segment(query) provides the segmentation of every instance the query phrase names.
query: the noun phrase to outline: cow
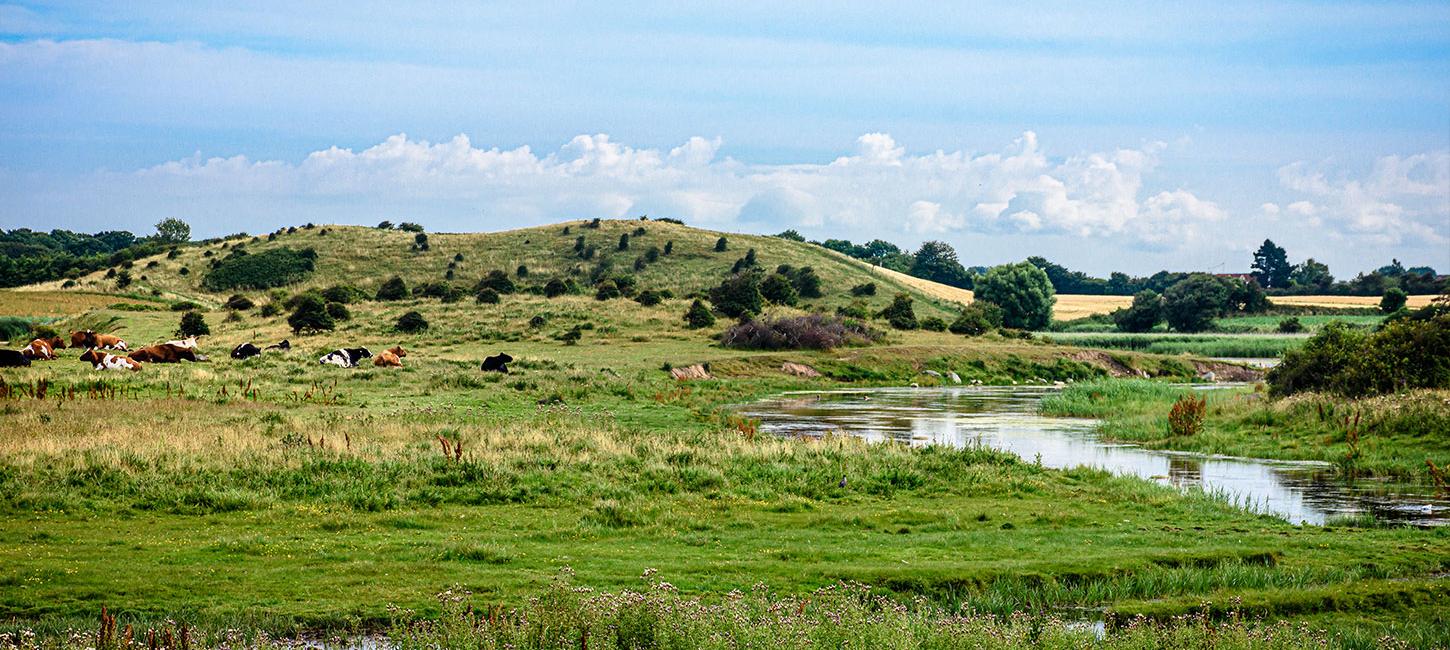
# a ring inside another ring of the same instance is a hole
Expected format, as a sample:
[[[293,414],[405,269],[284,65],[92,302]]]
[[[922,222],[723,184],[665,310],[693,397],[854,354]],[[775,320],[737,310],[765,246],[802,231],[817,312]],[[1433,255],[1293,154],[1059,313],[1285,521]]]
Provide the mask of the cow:
[[[395,347],[381,352],[374,360],[374,365],[378,367],[402,367],[401,358],[406,357],[408,353],[400,346]]]
[[[509,374],[509,370],[506,364],[514,361],[514,358],[505,353],[487,357],[483,362],[480,370],[498,372],[505,374]]]
[[[200,354],[193,348],[180,347],[169,343],[144,347],[130,353],[129,358],[141,362],[176,363],[183,361],[200,362],[209,360],[206,356]]]
[[[361,347],[357,348],[339,349],[328,353],[319,358],[319,363],[325,365],[334,365],[343,368],[353,368],[364,359],[372,357],[372,353],[366,348]]]
[[[173,345],[178,347],[195,349],[197,347],[197,337],[193,335],[184,339],[174,340],[166,342],[167,345]]]
[[[113,335],[97,333],[92,330],[72,332],[71,339],[71,348],[86,348],[115,349],[125,351],[129,348],[127,344],[123,339]]]
[[[250,342],[246,342],[237,346],[231,351],[230,355],[233,359],[242,360],[261,355],[262,350]]]
[[[95,348],[90,348],[80,356],[80,360],[93,364],[95,370],[113,370],[120,371],[127,370],[135,372],[142,370],[142,364],[133,359],[101,352]]]
[[[264,349],[276,349],[285,351],[290,350],[290,342],[285,339],[283,341],[277,344],[269,345]]]
[[[31,365],[31,360],[18,351],[10,350],[0,350],[0,367],[27,367]]]
[[[20,350],[21,354],[32,360],[54,360],[56,357],[53,346],[50,341],[43,339],[36,339]]]
[[[82,331],[74,331],[71,335],[70,339],[72,348],[87,348],[96,346],[95,332],[91,330],[84,330]]]

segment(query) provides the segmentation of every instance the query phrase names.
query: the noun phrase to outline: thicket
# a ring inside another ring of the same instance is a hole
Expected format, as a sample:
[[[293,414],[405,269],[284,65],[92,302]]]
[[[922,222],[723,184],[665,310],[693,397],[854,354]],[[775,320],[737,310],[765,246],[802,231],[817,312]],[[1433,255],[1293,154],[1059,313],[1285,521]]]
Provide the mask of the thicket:
[[[851,345],[864,345],[880,340],[884,334],[857,321],[823,314],[781,317],[769,316],[755,317],[727,328],[720,336],[721,345],[735,348],[777,350],[788,349],[805,349],[824,350]]]
[[[1428,318],[1406,318],[1389,320],[1376,332],[1363,332],[1340,322],[1330,323],[1298,349],[1286,352],[1281,363],[1268,373],[1267,378],[1272,395],[1286,395],[1307,391],[1325,392],[1350,397],[1384,394],[1420,388],[1450,388],[1450,315],[1442,313]]]
[[[210,291],[221,291],[241,289],[251,289],[258,290],[284,286],[305,280],[315,270],[316,252],[313,248],[298,249],[280,247],[258,253],[249,253],[242,249],[235,249],[220,261],[218,265],[208,273],[201,284]]]

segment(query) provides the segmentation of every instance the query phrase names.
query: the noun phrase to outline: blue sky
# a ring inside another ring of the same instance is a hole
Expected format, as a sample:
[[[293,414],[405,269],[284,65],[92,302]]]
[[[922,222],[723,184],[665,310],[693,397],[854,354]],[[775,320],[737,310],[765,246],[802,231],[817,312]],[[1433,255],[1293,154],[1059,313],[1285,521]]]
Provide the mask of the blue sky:
[[[1039,254],[1083,270],[1246,269],[1251,249],[1268,236],[1287,248],[1293,261],[1314,256],[1342,277],[1397,259],[1450,271],[1450,6],[1445,3],[1146,3],[1084,8],[1076,4],[1022,3],[1007,7],[894,3],[850,5],[776,2],[686,3],[246,3],[0,3],[0,227],[147,230],[162,217],[181,216],[201,235],[264,230],[302,221],[358,223],[408,219],[438,230],[492,230],[588,216],[675,216],[705,227],[768,233],[794,227],[810,237],[883,238],[908,245],[935,238],[954,243],[967,264],[993,264]]]

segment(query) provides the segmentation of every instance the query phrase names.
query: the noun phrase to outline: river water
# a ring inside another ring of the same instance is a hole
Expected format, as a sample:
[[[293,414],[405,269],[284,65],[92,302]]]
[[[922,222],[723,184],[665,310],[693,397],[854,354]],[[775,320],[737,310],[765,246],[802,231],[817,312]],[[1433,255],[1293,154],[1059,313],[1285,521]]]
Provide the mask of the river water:
[[[740,414],[759,420],[762,431],[781,436],[853,435],[874,442],[890,441],[914,445],[983,446],[1007,451],[1050,468],[1092,467],[1153,480],[1182,489],[1201,489],[1250,510],[1272,514],[1294,523],[1323,524],[1333,516],[1372,513],[1375,517],[1423,526],[1450,524],[1450,498],[1437,496],[1427,487],[1361,479],[1348,484],[1331,465],[1314,462],[1297,462],[1214,456],[1155,450],[1103,441],[1094,434],[1096,420],[1038,416],[1038,403],[1053,387],[975,387],[885,388],[789,394],[743,407]]]

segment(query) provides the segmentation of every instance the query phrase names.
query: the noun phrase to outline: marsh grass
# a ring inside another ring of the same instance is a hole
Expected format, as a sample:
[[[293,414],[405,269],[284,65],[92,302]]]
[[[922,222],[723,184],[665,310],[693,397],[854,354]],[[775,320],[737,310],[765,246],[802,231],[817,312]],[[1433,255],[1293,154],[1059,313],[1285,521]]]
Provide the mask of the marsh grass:
[[[1153,333],[1139,334],[1058,332],[1046,336],[1053,342],[1065,345],[1111,349],[1170,355],[1188,354],[1215,357],[1258,358],[1271,358],[1281,356],[1283,352],[1301,346],[1305,339],[1301,336],[1241,334],[1197,334]]]

